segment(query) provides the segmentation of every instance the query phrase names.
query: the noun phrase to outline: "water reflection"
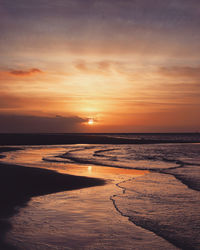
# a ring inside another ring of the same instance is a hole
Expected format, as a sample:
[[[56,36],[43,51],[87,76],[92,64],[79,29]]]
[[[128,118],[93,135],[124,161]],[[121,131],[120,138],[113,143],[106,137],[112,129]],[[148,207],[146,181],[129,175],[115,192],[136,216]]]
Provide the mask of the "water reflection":
[[[108,167],[93,165],[82,164],[72,163],[64,160],[60,162],[59,157],[57,162],[55,161],[44,161],[43,158],[51,158],[56,159],[56,156],[64,154],[71,146],[24,146],[24,150],[17,151],[13,151],[5,153],[6,158],[0,159],[3,162],[22,165],[30,167],[36,167],[54,170],[61,173],[68,174],[76,175],[93,177],[109,179],[115,179],[120,180],[124,175],[139,176],[150,172],[147,170],[140,170],[120,168]]]
[[[92,166],[88,166],[88,172],[91,173],[92,171]]]

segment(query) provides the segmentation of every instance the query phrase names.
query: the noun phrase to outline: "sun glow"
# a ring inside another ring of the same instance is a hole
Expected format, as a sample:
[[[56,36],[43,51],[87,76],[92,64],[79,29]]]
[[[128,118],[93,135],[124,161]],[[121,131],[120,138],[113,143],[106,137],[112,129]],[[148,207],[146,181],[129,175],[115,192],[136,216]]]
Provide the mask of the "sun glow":
[[[91,117],[88,121],[88,125],[93,125],[94,123],[94,121]]]

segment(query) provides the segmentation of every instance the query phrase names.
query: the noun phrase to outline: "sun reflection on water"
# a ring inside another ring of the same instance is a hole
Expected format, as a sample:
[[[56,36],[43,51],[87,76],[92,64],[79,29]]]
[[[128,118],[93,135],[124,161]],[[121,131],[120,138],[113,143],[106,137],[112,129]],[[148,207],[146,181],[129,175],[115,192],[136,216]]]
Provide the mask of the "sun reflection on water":
[[[92,171],[92,166],[88,166],[88,172],[91,173]]]

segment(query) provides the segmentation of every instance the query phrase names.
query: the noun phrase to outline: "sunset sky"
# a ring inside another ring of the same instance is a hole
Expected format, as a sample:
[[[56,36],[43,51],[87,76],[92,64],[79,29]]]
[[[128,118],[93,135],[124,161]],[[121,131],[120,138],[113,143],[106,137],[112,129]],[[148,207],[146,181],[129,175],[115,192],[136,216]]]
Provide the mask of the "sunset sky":
[[[193,132],[200,131],[200,0],[45,0],[0,0],[0,132]],[[89,119],[94,119],[93,124],[88,124]]]

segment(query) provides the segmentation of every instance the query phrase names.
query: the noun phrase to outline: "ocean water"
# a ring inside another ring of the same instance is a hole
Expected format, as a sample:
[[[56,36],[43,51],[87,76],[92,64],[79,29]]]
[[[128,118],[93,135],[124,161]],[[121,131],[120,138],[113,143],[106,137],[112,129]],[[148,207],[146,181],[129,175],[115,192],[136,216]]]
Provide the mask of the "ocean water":
[[[114,134],[116,133],[110,134],[102,134],[100,135],[110,136],[108,137],[122,138],[140,140],[162,140],[169,140],[174,142],[177,141],[181,141],[185,142],[192,141],[199,141],[200,139],[200,133],[196,132],[197,133],[123,133],[119,134],[121,133]]]
[[[126,246],[125,248],[118,243],[118,248],[112,244],[105,245],[101,245],[101,249],[144,249],[148,249],[147,244],[144,240],[131,239],[131,230],[137,230],[129,227],[131,224],[150,233],[171,244],[167,246],[163,243],[160,245],[156,243],[149,245],[149,249],[171,249],[177,248],[184,249],[200,249],[200,143],[175,143],[176,138],[171,135],[173,143],[163,144],[117,145],[82,145],[78,144],[74,145],[44,146],[24,146],[23,150],[14,152],[7,152],[1,161],[29,166],[33,166],[53,169],[61,172],[72,173],[76,173],[79,175],[96,176],[109,180],[114,187],[106,191],[103,196],[96,193],[90,194],[89,204],[93,204],[91,200],[99,199],[96,203],[105,203],[113,208],[114,216],[128,219],[126,223],[119,225],[119,230],[123,236],[126,231],[129,246],[135,242],[136,248]],[[32,207],[27,207],[14,221],[22,229],[22,223],[20,223],[20,218],[25,218],[25,214],[28,214],[39,201],[34,201]],[[118,169],[123,172],[114,172],[112,175],[104,171],[100,176],[92,169]],[[14,227],[14,234],[11,233],[10,240],[16,239],[13,235],[20,231]],[[89,226],[85,226],[84,233],[95,225],[90,222]],[[109,222],[110,215],[105,216],[104,220],[105,226]],[[141,171],[145,170],[146,172],[139,174],[130,174],[135,170]],[[81,243],[79,241],[79,247],[71,243],[73,247],[68,249],[79,249]],[[81,249],[100,249],[94,246],[90,248],[85,246]],[[112,135],[109,136],[124,136],[128,137],[136,135]],[[83,199],[78,195],[76,190],[76,199]],[[55,203],[56,198],[62,203],[55,194],[53,199]],[[185,141],[190,140],[185,135]],[[123,174],[124,171],[128,171],[128,174]],[[114,227],[117,231],[117,222]],[[72,190],[69,196],[74,194]],[[68,217],[71,212],[67,211]],[[59,222],[57,229],[59,233]],[[21,243],[24,240],[22,235]],[[25,246],[31,249],[30,245]],[[101,186],[96,189],[101,190]],[[75,202],[69,207],[74,206]],[[52,196],[48,196],[50,200]],[[106,217],[108,222],[105,222]]]
[[[72,161],[80,163],[130,169],[150,170],[150,173],[139,178],[133,178],[118,184],[123,191],[121,195],[113,195],[112,200],[114,205],[121,215],[129,218],[130,221],[148,230],[152,231],[177,246],[183,249],[200,249],[200,195],[198,191],[200,190],[200,144],[178,144],[145,145],[132,145],[108,146],[104,145],[98,146],[76,146],[69,150],[65,154],[55,158],[63,162],[65,161]],[[43,160],[54,160],[48,157]]]

